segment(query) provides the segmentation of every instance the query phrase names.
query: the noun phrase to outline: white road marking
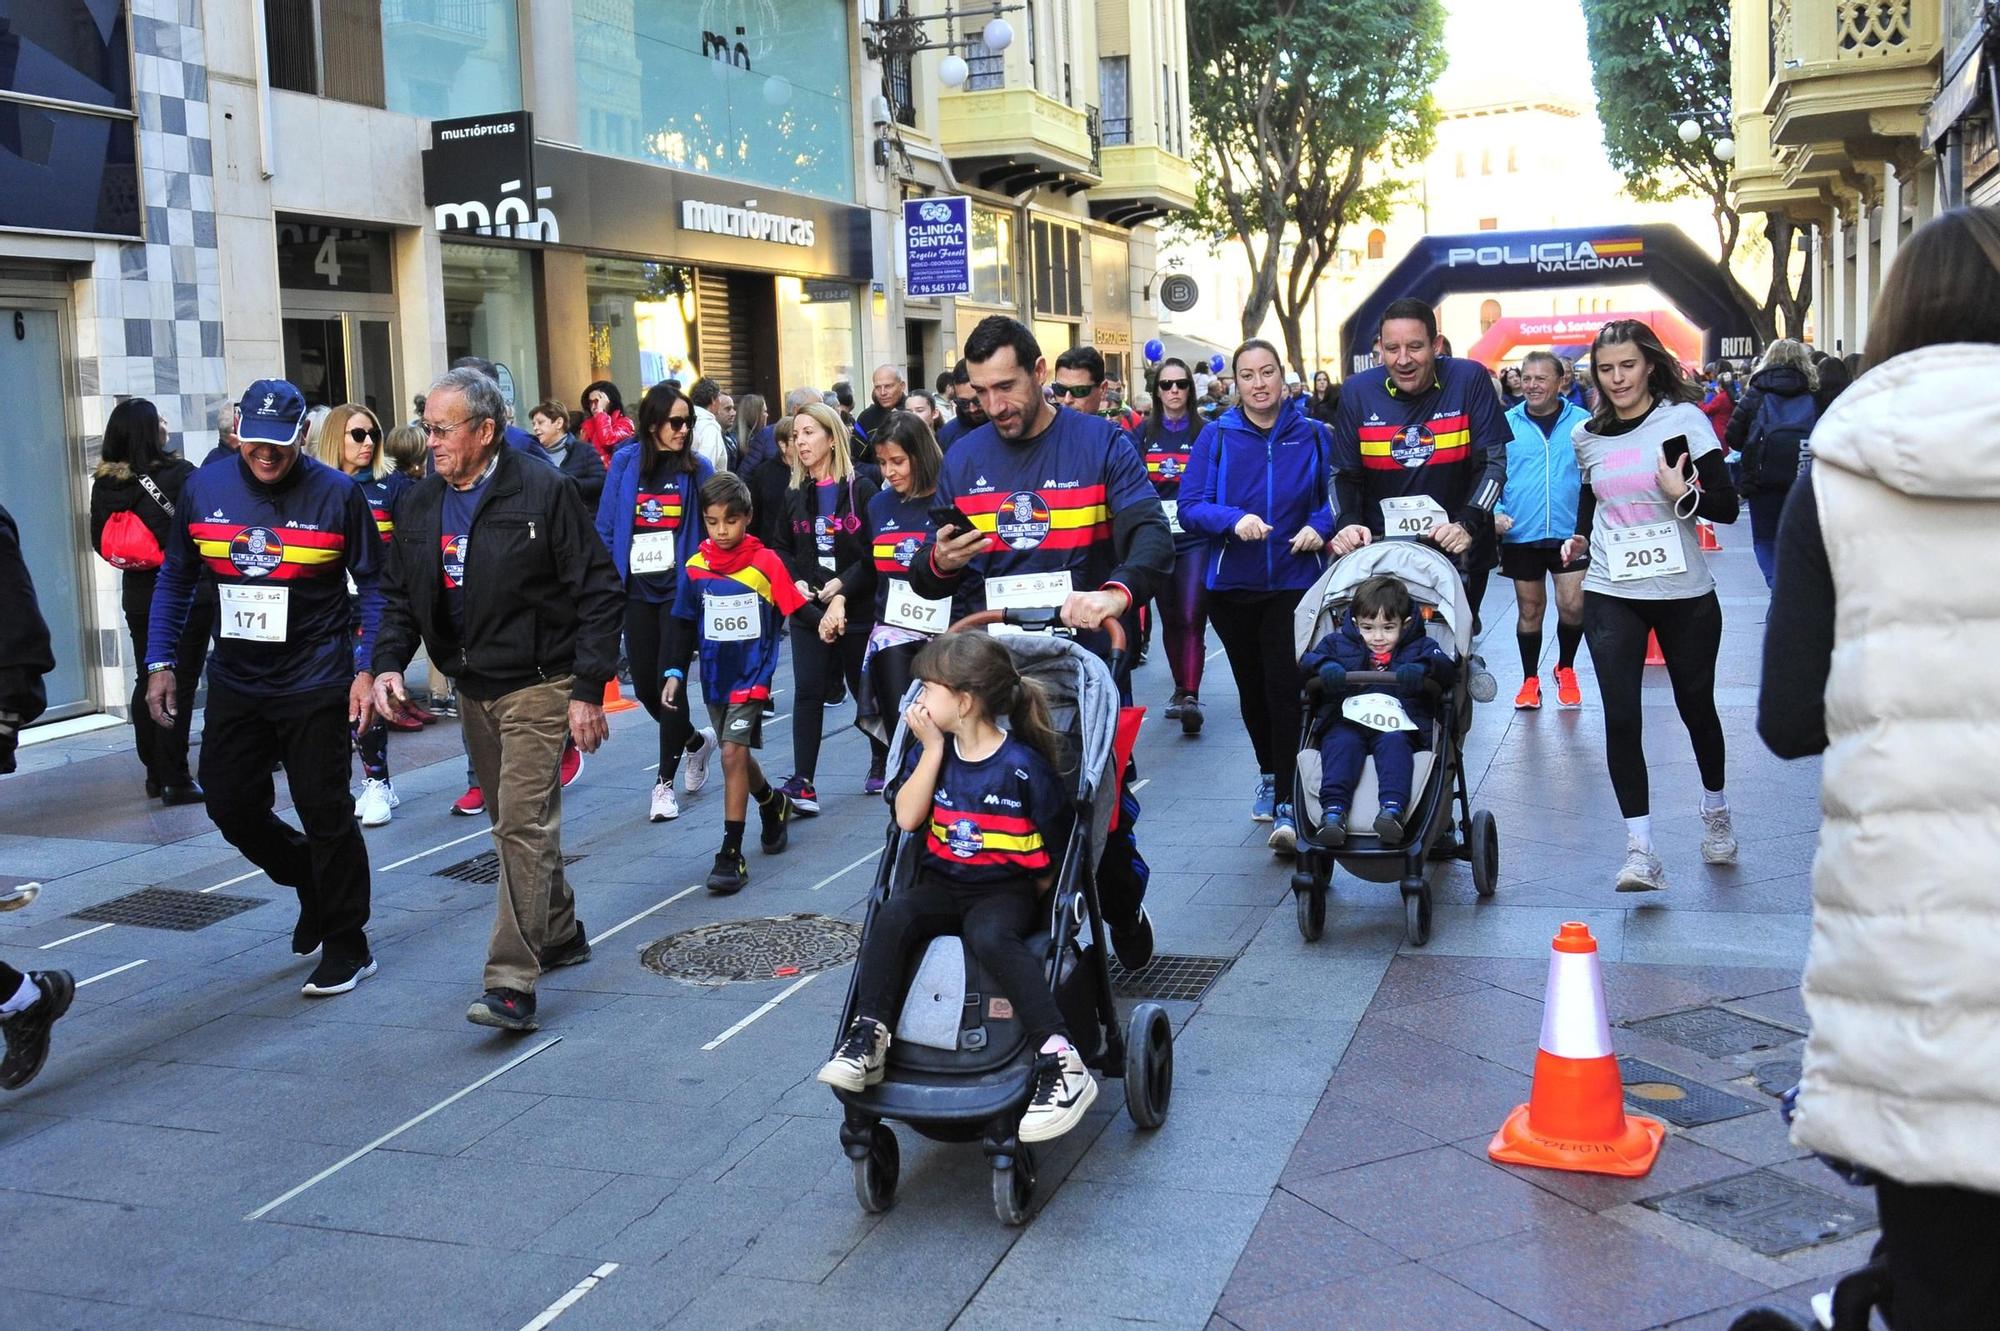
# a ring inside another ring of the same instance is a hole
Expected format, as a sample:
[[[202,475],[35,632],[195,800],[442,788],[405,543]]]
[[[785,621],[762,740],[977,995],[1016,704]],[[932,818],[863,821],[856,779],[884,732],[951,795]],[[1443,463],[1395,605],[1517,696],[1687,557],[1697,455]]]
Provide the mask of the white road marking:
[[[1217,656],[1221,655],[1226,651],[1226,647],[1219,647],[1213,651],[1206,654],[1205,661],[1213,661]]]
[[[713,1051],[771,1011],[786,999],[817,977],[817,972],[802,977],[749,1015],[736,1023],[712,1040],[702,1046],[702,1052]]]
[[[114,923],[105,923],[72,934],[40,946],[40,950],[47,950],[71,941],[91,935],[113,927]]]
[[[812,885],[810,890],[817,891],[863,864],[877,859],[882,852],[877,849]]]
[[[699,890],[702,885],[697,883],[636,914],[587,940],[590,946],[594,946],[669,905]]]
[[[245,1216],[248,1221],[257,1220],[385,1144],[391,1140],[533,1057],[559,1043],[563,1037],[556,1036],[519,1055],[448,1097],[355,1151],[329,1167]]]
[[[619,1268],[619,1263],[607,1262],[602,1264],[531,1321],[522,1327],[520,1331],[543,1331],[566,1311],[607,1277]]]
[[[201,889],[199,894],[208,894],[264,874],[264,870],[260,869],[253,870],[223,881],[207,888]]]
[[[75,987],[79,988],[133,969],[148,963],[146,959],[136,960],[106,971],[75,982]]]
[[[1150,778],[1145,778],[1134,783],[1128,788],[1130,792],[1135,794],[1146,786],[1150,782]]]
[[[484,827],[480,829],[381,867],[375,872],[384,872],[404,866],[417,860],[461,844],[478,837],[490,835],[491,827]]]

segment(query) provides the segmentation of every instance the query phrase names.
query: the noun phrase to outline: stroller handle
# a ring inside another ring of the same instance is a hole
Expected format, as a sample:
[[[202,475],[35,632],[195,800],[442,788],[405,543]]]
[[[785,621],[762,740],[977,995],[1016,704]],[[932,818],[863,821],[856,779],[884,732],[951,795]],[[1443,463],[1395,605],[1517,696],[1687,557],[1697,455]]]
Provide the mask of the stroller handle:
[[[1340,696],[1357,693],[1376,692],[1399,693],[1400,686],[1396,676],[1391,672],[1350,671],[1346,674],[1335,693]],[[1326,691],[1317,674],[1307,677],[1304,688],[1308,696],[1323,695]],[[1426,677],[1419,692],[1424,695],[1434,697],[1441,696],[1442,690],[1435,679]]]
[[[1014,608],[1003,610],[987,610],[971,613],[953,623],[947,631],[956,632],[1000,623],[1032,630],[1049,630],[1063,627],[1058,608]],[[1124,627],[1118,617],[1105,619],[1099,627],[1110,638],[1110,653],[1121,658],[1128,648]]]

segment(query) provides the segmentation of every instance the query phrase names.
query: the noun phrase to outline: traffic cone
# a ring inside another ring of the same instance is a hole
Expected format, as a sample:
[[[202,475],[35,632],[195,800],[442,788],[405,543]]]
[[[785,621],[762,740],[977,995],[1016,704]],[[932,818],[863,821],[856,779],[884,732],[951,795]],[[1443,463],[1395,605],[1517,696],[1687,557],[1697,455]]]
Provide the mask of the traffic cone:
[[[1654,1164],[1666,1132],[1659,1120],[1625,1113],[1618,1064],[1612,1049],[1597,946],[1585,923],[1566,922],[1554,939],[1531,1100],[1512,1112],[1489,1143],[1488,1156],[1504,1163],[1631,1177],[1644,1176]]]
[[[1715,533],[1713,524],[1705,520],[1697,519],[1699,542],[1699,549],[1703,552],[1719,552],[1723,549]]]
[[[607,683],[604,696],[603,709],[608,714],[634,709],[639,705],[636,701],[624,697],[617,677],[613,676]]]
[[[1664,666],[1666,662],[1658,641],[1656,633],[1649,631],[1649,636],[1644,664],[1648,666]]]

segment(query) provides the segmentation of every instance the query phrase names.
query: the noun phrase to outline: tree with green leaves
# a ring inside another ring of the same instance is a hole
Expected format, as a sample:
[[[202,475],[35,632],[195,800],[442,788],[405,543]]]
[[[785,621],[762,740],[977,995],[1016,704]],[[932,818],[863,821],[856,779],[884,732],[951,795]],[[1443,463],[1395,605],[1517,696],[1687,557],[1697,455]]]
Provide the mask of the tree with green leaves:
[[[1275,309],[1291,366],[1303,372],[1302,317],[1347,225],[1364,218],[1384,222],[1404,185],[1389,173],[1429,152],[1438,115],[1429,90],[1444,68],[1443,0],[1187,0],[1189,32],[1189,106],[1201,148],[1196,211],[1181,227],[1205,240],[1240,243],[1254,279],[1241,321],[1245,338],[1254,336]]]
[[[1741,243],[1746,252],[1765,248],[1743,234],[1743,219],[1731,203],[1728,191],[1730,167],[1713,154],[1730,102],[1730,0],[1583,0],[1594,84],[1607,152],[1635,198],[1650,202],[1697,196],[1709,201],[1717,229],[1721,263],[1726,273]],[[1764,232],[1770,259],[1769,285],[1761,302],[1730,273],[1731,292],[1766,342],[1779,335],[1780,315],[1785,335],[1799,337],[1810,296],[1803,267],[1795,279],[1789,260],[1799,229],[1781,214],[1767,213]],[[1691,145],[1680,140],[1677,126],[1692,115],[1706,132]]]

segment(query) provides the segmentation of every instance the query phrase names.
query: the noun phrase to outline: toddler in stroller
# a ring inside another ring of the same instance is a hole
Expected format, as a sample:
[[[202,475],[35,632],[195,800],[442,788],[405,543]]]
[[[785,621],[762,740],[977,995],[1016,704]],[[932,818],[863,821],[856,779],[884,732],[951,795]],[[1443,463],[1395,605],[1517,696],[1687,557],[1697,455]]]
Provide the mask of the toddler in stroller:
[[[1410,801],[1416,749],[1427,748],[1435,716],[1423,686],[1429,681],[1445,692],[1456,682],[1457,664],[1426,631],[1404,582],[1384,573],[1361,582],[1342,621],[1301,659],[1302,674],[1318,678],[1327,699],[1317,745],[1321,759],[1321,842],[1337,848],[1345,843],[1349,807],[1367,757],[1374,756],[1379,792],[1375,831],[1387,845],[1401,842]],[[1376,692],[1339,700],[1339,690],[1349,670],[1394,674],[1398,698]]]

